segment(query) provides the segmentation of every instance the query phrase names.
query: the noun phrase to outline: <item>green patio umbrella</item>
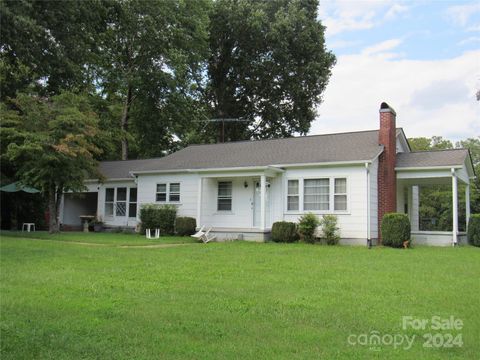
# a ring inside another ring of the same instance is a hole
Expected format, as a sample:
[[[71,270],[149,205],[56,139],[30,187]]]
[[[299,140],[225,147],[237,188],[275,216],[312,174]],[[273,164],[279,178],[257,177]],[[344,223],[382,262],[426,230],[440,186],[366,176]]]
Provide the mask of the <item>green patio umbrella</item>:
[[[41,191],[34,188],[22,185],[17,182],[0,187],[0,191],[7,192],[17,192],[22,191],[28,193],[38,193]]]

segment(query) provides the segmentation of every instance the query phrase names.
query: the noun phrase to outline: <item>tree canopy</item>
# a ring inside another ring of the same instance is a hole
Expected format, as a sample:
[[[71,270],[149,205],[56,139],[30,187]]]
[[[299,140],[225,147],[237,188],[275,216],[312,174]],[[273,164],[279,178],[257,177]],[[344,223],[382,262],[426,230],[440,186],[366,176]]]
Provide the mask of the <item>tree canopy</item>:
[[[21,94],[12,101],[15,110],[7,110],[3,104],[1,108],[2,125],[0,129],[0,136],[2,144],[6,144],[2,152],[2,162],[14,162],[16,166],[16,177],[23,183],[31,185],[42,190],[49,202],[50,220],[50,231],[54,232],[58,231],[58,213],[61,196],[65,191],[81,191],[85,189],[84,180],[88,178],[101,178],[97,171],[97,164],[95,157],[102,152],[97,145],[97,140],[101,135],[98,130],[98,117],[92,110],[87,97],[66,92],[48,99]]]
[[[254,138],[265,138],[290,136],[296,133],[306,134],[316,114],[316,106],[320,104],[322,94],[328,82],[332,67],[335,63],[335,56],[325,48],[324,28],[318,18],[318,1],[314,0],[266,0],[254,1],[242,0],[236,1],[220,0],[215,2],[211,16],[209,46],[207,99],[213,118],[240,118],[247,121],[226,123],[224,129],[217,125],[216,129],[226,141]]]

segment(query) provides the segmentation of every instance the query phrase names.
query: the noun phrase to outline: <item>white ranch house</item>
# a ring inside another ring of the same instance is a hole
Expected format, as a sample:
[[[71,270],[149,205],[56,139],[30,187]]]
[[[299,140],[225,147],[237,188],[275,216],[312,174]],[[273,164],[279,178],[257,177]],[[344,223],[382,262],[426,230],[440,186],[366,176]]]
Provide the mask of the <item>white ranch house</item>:
[[[263,241],[268,239],[272,224],[277,221],[297,221],[303,213],[312,212],[318,215],[335,214],[338,218],[343,244],[365,244],[368,238],[375,242],[379,237],[379,221],[384,213],[394,211],[407,213],[411,221],[413,242],[437,245],[448,245],[465,242],[465,234],[459,231],[458,196],[466,196],[466,221],[469,217],[469,182],[475,176],[469,151],[464,149],[438,151],[412,152],[402,128],[396,128],[395,111],[383,102],[380,111],[380,129],[376,130],[265,140],[190,146],[163,158],[100,162],[100,170],[106,179],[102,183],[95,179],[86,181],[87,191],[81,195],[68,193],[63,197],[60,220],[64,228],[81,228],[81,215],[97,215],[110,227],[137,227],[139,210],[143,204],[174,204],[178,209],[178,215],[196,218],[197,226],[212,227],[218,239],[238,239]],[[419,187],[433,184],[452,184],[453,228],[447,232],[419,231]],[[458,191],[460,184],[464,184],[464,194]]]

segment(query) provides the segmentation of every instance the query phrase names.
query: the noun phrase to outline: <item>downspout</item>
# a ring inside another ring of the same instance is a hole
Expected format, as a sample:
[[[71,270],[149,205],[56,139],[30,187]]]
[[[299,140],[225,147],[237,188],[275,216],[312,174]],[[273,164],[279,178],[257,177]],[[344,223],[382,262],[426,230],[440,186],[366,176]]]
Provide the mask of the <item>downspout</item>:
[[[367,198],[367,203],[366,201],[367,207],[367,245],[370,249],[372,245],[371,240],[371,225],[370,220],[371,216],[370,211],[370,201],[371,203],[370,194],[370,175],[369,164],[367,161],[365,164],[366,174],[367,190],[366,188]]]

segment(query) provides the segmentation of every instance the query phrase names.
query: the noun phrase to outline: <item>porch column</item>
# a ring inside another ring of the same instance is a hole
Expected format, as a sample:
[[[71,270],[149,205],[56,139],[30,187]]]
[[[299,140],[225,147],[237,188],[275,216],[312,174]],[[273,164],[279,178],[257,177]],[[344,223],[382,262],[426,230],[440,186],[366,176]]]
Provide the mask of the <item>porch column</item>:
[[[411,207],[410,205],[411,211],[411,227],[412,231],[419,231],[419,186],[415,185],[411,187]]]
[[[260,227],[263,231],[264,230],[266,226],[266,176],[261,174],[261,178],[260,187],[261,185],[260,202],[261,205],[260,210],[261,218],[260,223]]]
[[[452,167],[451,171],[452,175],[452,199],[453,203],[452,204],[452,214],[453,218],[452,220],[453,228],[452,232],[453,238],[453,244],[451,245],[456,245],[458,242],[457,238],[458,232],[458,190],[457,177],[455,171]]]
[[[196,217],[197,227],[201,227],[201,218],[202,198],[202,190],[203,178],[200,176],[198,180],[197,191],[197,212]]]
[[[465,190],[465,198],[466,216],[466,227],[468,228],[469,219],[470,215],[470,186],[471,185],[467,184]]]

